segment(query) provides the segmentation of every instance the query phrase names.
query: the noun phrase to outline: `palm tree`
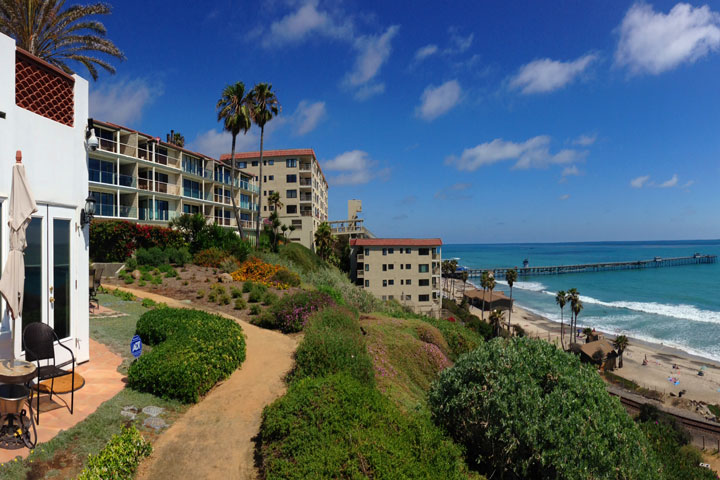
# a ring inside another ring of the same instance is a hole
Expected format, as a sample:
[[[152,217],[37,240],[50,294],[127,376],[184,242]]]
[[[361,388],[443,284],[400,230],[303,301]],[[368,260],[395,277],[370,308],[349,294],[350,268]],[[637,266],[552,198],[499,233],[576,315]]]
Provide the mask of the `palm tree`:
[[[561,290],[556,294],[555,299],[556,303],[560,306],[561,310],[561,345],[564,351],[564,311],[564,307],[568,299],[567,294]]]
[[[325,261],[330,257],[333,241],[331,228],[327,222],[323,222],[318,227],[315,233],[315,239],[314,237],[316,251]]]
[[[491,271],[488,276],[487,285],[487,289],[489,290],[490,294],[490,300],[492,303],[492,293],[496,285],[496,282],[494,278],[494,273]]]
[[[466,288],[466,284],[469,277],[469,273],[467,270],[463,270],[462,275],[461,273],[461,278],[463,282],[463,299],[465,298],[464,296]]]
[[[227,85],[223,90],[221,97],[218,101],[216,107],[218,111],[217,120],[223,122],[224,129],[232,134],[232,144],[231,149],[230,164],[233,175],[231,186],[231,200],[239,234],[242,239],[244,239],[244,234],[235,200],[235,179],[236,165],[234,157],[237,136],[242,130],[245,135],[251,126],[251,120],[250,113],[247,103],[247,97],[245,93],[245,87],[243,82],[237,82],[234,84]],[[256,239],[256,248],[259,247],[259,236]],[[257,218],[258,224],[259,229],[259,218]]]
[[[580,301],[579,297],[579,293],[576,288],[570,288],[567,293],[568,300],[571,305],[571,343],[575,343],[576,339],[576,335],[575,330],[576,323],[575,306]]]
[[[179,147],[184,147],[185,139],[185,138],[181,133],[177,132],[173,132],[173,134],[171,138],[171,143]]]
[[[495,309],[490,312],[489,317],[489,322],[493,327],[494,334],[497,338],[498,335],[499,337],[502,320],[503,314],[501,310]]]
[[[616,337],[614,343],[613,341],[615,347],[618,351],[619,363],[617,368],[623,368],[623,355],[624,351],[628,348],[629,344],[628,338],[624,335],[620,335]]]
[[[284,241],[284,244],[287,244],[287,234],[288,226],[284,224],[283,224],[281,228],[282,233]]]
[[[513,286],[518,277],[518,273],[516,268],[514,269],[510,269],[506,271],[505,278],[508,285],[510,289],[510,294],[511,306],[509,311],[508,320],[508,331],[510,331],[511,323],[511,317],[513,302],[512,303],[513,293]]]
[[[452,282],[451,285],[451,296],[452,300],[456,300],[455,295],[455,285],[456,273],[458,265],[458,261],[454,259],[450,261],[450,267],[449,267],[451,275]]]
[[[259,173],[258,181],[259,185],[259,191],[262,192],[262,181],[264,134],[264,129],[266,124],[281,112],[281,107],[275,94],[272,90],[272,84],[266,83],[257,83],[249,95],[248,101],[250,106],[250,116],[253,122],[261,129],[260,146]],[[256,227],[256,241],[259,242],[262,195],[260,195],[258,203],[258,223]]]
[[[277,230],[280,225],[279,216],[279,210],[285,205],[280,201],[280,192],[272,192],[268,197],[268,204],[275,215],[271,215],[272,217],[272,224],[274,240],[274,248],[277,249]]]
[[[591,340],[593,336],[593,332],[592,328],[588,327],[587,327],[583,329],[583,334],[585,335],[586,339],[586,343],[590,343]]]
[[[451,262],[450,260],[443,260],[441,264],[441,270],[444,284],[445,288],[444,289],[447,293],[447,297],[450,298],[449,277],[452,271]]]
[[[578,298],[576,302],[572,304],[572,310],[574,317],[574,329],[573,331],[575,335],[575,340],[577,340],[577,335],[576,331],[577,327],[577,319],[581,311],[584,307],[580,299]]]
[[[107,30],[101,22],[87,18],[93,15],[107,15],[111,13],[111,7],[103,2],[89,5],[74,5],[62,10],[66,0],[0,0],[0,32],[14,38],[17,46],[61,69],[69,74],[75,73],[66,62],[70,60],[83,64],[95,81],[98,77],[97,65],[110,73],[115,73],[115,69],[110,63],[92,54],[99,53],[122,60],[126,59],[123,52],[118,49],[113,42],[105,37]]]
[[[489,277],[489,272],[487,271],[483,271],[481,275],[481,286],[483,289],[483,298],[481,314],[481,320],[484,320],[485,302],[485,293],[487,288]]]

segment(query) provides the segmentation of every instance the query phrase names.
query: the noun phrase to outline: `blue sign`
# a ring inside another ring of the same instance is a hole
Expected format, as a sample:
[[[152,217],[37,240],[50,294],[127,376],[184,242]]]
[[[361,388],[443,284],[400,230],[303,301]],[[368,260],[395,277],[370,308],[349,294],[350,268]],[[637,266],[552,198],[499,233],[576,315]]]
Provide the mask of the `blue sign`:
[[[137,335],[135,335],[132,339],[131,341],[130,348],[132,355],[136,358],[137,358],[141,355],[142,351],[142,343],[141,338]]]

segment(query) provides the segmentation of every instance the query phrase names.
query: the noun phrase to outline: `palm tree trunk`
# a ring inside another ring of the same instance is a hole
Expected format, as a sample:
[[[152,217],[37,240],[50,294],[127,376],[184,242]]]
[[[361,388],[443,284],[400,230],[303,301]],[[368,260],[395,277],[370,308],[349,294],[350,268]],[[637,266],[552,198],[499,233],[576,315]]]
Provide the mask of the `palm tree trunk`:
[[[239,234],[241,239],[244,239],[244,233],[241,224],[239,212],[236,204],[235,197],[236,192],[235,187],[235,174],[236,172],[234,156],[236,143],[236,135],[232,135],[232,140],[231,157],[230,157],[232,177],[231,180],[231,198],[232,206]]]
[[[513,295],[513,290],[511,285],[510,288],[510,297],[511,303],[508,315],[508,332],[510,331],[511,327],[511,316],[513,305],[512,297]]]
[[[485,294],[486,290],[487,289],[483,288],[483,300],[481,314],[481,320],[485,321],[484,320],[485,302]]]
[[[564,310],[565,309],[561,308],[561,346],[563,350],[565,350],[564,343]]]
[[[256,229],[256,249],[259,249],[259,244],[260,226],[262,206],[262,183],[263,179],[262,175],[263,163],[263,153],[264,131],[264,124],[261,128],[260,158],[259,163],[259,178],[258,209]]]

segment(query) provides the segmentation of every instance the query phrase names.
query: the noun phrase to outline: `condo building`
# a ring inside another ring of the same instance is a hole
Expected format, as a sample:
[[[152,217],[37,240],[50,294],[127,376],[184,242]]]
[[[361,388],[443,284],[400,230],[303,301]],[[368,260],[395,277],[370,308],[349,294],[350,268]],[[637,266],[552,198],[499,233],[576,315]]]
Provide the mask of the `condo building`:
[[[92,125],[99,144],[97,150],[89,152],[88,165],[89,189],[96,199],[96,218],[121,219],[143,223],[163,225],[182,214],[203,214],[209,223],[216,222],[222,226],[237,228],[231,200],[233,183],[235,187],[235,201],[239,211],[241,224],[248,234],[254,232],[258,193],[253,176],[245,172],[233,171],[230,166],[222,162],[126,127],[95,120]]]
[[[289,239],[312,249],[314,244],[314,235],[319,225],[328,220],[328,184],[313,150],[309,149],[288,149],[263,151],[262,207],[261,218],[267,219],[273,210],[267,201],[268,196],[274,192],[279,192],[281,201],[283,205],[278,215],[281,222],[289,227],[293,226],[294,230],[288,234]],[[235,153],[236,167],[242,172],[255,178],[258,185],[260,170],[260,152]],[[230,154],[220,156],[222,161],[230,161]]]
[[[351,277],[355,284],[367,290],[383,300],[396,300],[402,304],[411,307],[415,312],[439,318],[441,309],[441,239],[373,238],[356,238],[350,240],[351,254]]]

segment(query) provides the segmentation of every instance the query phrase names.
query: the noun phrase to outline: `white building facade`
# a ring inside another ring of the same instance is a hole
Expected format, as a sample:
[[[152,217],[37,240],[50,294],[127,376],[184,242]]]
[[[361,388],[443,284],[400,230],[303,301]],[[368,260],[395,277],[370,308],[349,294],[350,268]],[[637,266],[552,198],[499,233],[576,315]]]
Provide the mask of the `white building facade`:
[[[23,357],[21,334],[23,327],[33,322],[43,322],[53,327],[62,343],[73,351],[78,362],[89,361],[89,310],[88,305],[89,229],[79,223],[88,193],[88,170],[85,143],[88,114],[88,82],[76,74],[71,76],[16,47],[13,39],[0,33],[0,267],[4,267],[9,252],[8,201],[11,189],[12,170],[17,151],[21,151],[28,181],[38,207],[27,230],[27,247],[25,251],[25,292],[22,317],[15,321],[16,334],[14,346],[11,342],[13,323],[5,307],[4,300],[0,300],[2,323],[0,329],[0,358]],[[65,350],[57,349],[58,356]]]

